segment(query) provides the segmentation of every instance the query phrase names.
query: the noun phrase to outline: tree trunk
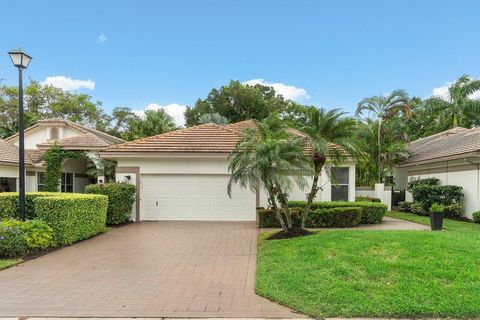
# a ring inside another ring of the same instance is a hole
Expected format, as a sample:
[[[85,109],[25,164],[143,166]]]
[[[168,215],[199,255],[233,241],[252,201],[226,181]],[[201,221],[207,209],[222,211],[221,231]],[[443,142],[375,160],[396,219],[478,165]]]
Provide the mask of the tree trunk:
[[[288,204],[288,197],[286,193],[279,193],[277,196],[278,199],[284,212],[285,217],[286,221],[286,225],[287,229],[289,229],[293,227],[293,223],[289,209]]]
[[[307,204],[304,210],[302,218],[301,227],[305,229],[306,220],[310,211],[311,207],[319,189],[318,184],[319,177],[323,168],[325,161],[324,157],[323,159],[319,159],[319,161],[318,162],[314,164],[315,168],[314,172],[314,176],[310,193],[308,193],[307,198]]]
[[[271,204],[276,216],[280,223],[282,229],[286,231],[287,229],[287,227],[285,223],[283,218],[282,218],[280,210],[276,203],[275,196],[273,192],[269,191],[269,201]]]

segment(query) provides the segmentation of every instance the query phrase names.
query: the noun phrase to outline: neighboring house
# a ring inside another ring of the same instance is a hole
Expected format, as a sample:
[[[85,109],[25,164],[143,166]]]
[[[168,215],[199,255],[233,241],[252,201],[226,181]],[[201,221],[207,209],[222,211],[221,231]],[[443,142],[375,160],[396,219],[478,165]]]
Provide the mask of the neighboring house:
[[[480,128],[467,129],[458,127],[434,135],[411,142],[409,146],[410,151],[413,155],[408,159],[400,164],[394,171],[394,175],[397,188],[405,189],[408,182],[413,178],[428,178],[432,177],[440,179],[441,185],[456,185],[462,187],[465,195],[464,202],[464,210],[465,216],[471,218],[473,212],[480,210]],[[406,201],[412,201],[411,195],[407,192]]]
[[[117,160],[117,181],[127,181],[137,185],[137,196],[135,220],[208,220],[256,221],[256,206],[267,206],[266,196],[261,192],[254,193],[239,186],[233,187],[232,198],[228,197],[226,190],[229,179],[229,156],[242,136],[242,131],[255,125],[250,120],[238,123],[222,126],[210,123],[170,132],[163,134],[112,146],[99,153],[102,158]],[[322,173],[319,185],[324,189],[317,195],[318,200],[327,201],[332,199],[354,201],[355,193],[355,163],[352,161],[332,170],[336,170],[337,187],[333,187],[326,173]],[[305,200],[306,191],[295,189],[290,196],[291,200]],[[292,133],[300,133],[292,129]]]
[[[97,155],[98,150],[123,142],[123,140],[69,121],[61,119],[47,119],[38,121],[36,124],[25,129],[25,154],[26,176],[26,191],[41,191],[43,187],[45,167],[43,155],[54,143],[58,143],[63,149],[85,151],[90,160],[68,159],[63,163],[61,181],[59,181],[59,190],[63,192],[83,192],[86,185],[95,181],[87,173],[87,162],[91,160],[94,163],[98,164],[100,160]],[[18,191],[18,133],[0,141],[0,191]]]

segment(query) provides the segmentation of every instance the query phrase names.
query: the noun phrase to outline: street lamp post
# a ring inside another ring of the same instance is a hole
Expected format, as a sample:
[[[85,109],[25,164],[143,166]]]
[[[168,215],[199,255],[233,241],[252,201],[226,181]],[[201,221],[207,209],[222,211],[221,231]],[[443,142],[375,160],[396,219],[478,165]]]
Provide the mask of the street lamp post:
[[[22,75],[23,69],[27,68],[32,58],[32,57],[27,54],[20,49],[18,50],[13,50],[8,52],[13,64],[18,69],[19,73],[19,121],[18,125],[19,133],[19,212],[21,220],[25,220],[25,163],[24,140],[24,111],[23,88],[23,80]]]

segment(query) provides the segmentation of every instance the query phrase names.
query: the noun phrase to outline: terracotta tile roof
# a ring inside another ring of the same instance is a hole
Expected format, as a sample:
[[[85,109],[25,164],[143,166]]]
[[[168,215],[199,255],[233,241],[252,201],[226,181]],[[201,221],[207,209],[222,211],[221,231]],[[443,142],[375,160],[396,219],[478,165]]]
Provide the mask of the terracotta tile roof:
[[[210,123],[174,131],[121,144],[111,146],[103,150],[102,153],[119,152],[137,152],[160,153],[229,153],[233,151],[241,136],[237,131],[215,124]]]
[[[467,129],[458,127],[431,136],[416,140],[410,143],[409,150],[414,154],[408,159],[400,164],[401,166],[419,163],[434,162],[457,157],[458,158],[475,153],[480,153],[480,128]]]
[[[14,144],[4,140],[0,139],[0,163],[13,164],[14,164],[18,165],[19,161],[19,151],[18,147],[14,145]],[[34,165],[26,152],[25,159],[25,164],[28,165]]]
[[[57,142],[63,149],[72,150],[78,150],[101,149],[110,146],[110,144],[99,137],[91,133],[86,133],[88,134],[84,134],[68,138],[56,140],[56,144]],[[41,149],[47,149],[51,147],[55,142],[55,141],[38,144],[37,147]]]
[[[26,155],[30,158],[33,163],[37,163],[43,160],[44,152],[44,150],[34,149],[26,149],[25,151]]]

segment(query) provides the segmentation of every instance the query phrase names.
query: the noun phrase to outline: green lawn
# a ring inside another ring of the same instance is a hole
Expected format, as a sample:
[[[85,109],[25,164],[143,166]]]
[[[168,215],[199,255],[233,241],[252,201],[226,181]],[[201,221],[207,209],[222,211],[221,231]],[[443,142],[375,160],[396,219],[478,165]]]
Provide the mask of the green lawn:
[[[446,317],[472,318],[480,316],[480,225],[470,223],[445,220],[446,231],[439,232],[423,231],[322,231],[307,237],[285,240],[265,241],[266,234],[261,234],[259,244],[256,288],[259,294],[311,316],[322,317]],[[390,216],[428,224],[428,218],[392,212]]]
[[[0,259],[0,270],[4,269],[17,264],[21,262],[23,260],[21,259]]]

